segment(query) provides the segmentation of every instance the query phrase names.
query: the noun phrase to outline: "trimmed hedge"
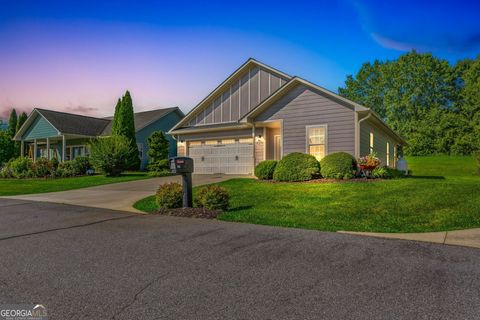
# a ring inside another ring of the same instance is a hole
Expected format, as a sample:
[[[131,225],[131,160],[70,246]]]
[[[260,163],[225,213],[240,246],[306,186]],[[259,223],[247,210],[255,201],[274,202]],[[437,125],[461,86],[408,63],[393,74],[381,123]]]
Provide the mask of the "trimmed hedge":
[[[353,156],[348,153],[344,152],[338,152],[327,155],[320,161],[321,166],[321,174],[324,178],[341,179],[350,179],[354,177],[356,173],[357,169],[357,164],[356,160]]]
[[[273,177],[274,181],[307,181],[317,177],[320,175],[320,165],[314,156],[302,153],[290,153],[281,159],[278,163],[275,169]]]
[[[274,160],[267,160],[260,162],[255,168],[254,173],[257,178],[261,180],[269,180],[273,179],[274,172],[277,165],[278,161]]]
[[[208,185],[203,187],[195,194],[194,201],[195,206],[211,210],[219,210],[226,211],[229,207],[229,203],[230,197],[228,193],[225,188],[215,185]]]
[[[160,208],[169,209],[174,208],[178,208],[182,207],[183,201],[183,197],[182,186],[178,183],[173,182],[169,183],[161,184],[157,191],[156,196],[156,202]]]

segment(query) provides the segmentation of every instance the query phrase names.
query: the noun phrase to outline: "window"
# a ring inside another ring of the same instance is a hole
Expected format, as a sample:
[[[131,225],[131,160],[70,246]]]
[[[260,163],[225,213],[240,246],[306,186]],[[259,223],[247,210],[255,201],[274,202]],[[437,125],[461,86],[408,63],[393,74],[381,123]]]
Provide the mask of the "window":
[[[390,146],[388,141],[386,147],[387,148],[386,153],[386,165],[389,166],[390,164]]]
[[[374,152],[374,135],[372,131],[370,131],[370,137],[369,148],[370,154]]]
[[[218,141],[216,140],[207,140],[206,142],[205,140],[205,145],[217,145],[218,143]]]
[[[325,124],[320,126],[307,126],[307,153],[313,155],[317,160],[321,160],[325,156],[326,152],[326,128]]]
[[[139,154],[139,158],[142,159],[144,158],[143,145],[142,143],[137,143],[137,146]]]
[[[228,144],[233,144],[235,143],[235,139],[222,139],[221,142],[221,144],[225,145]]]
[[[253,144],[253,138],[239,138],[239,143],[249,144]]]

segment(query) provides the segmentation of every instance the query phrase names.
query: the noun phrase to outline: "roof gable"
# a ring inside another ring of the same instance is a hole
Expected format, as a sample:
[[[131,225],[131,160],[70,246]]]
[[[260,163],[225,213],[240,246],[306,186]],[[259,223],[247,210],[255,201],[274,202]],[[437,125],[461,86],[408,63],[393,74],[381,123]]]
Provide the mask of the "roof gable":
[[[177,128],[184,127],[207,125],[223,123],[236,122],[244,115],[255,108],[259,103],[267,98],[285,84],[291,77],[286,74],[261,63],[253,59],[250,59],[240,67],[186,115],[186,117],[175,126],[172,130]]]

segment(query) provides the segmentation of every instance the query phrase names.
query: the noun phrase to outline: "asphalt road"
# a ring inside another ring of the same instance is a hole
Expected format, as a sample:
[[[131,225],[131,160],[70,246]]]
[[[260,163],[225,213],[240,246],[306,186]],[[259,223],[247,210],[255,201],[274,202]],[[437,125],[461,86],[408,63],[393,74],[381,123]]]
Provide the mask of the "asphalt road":
[[[480,318],[480,250],[476,249],[396,240],[386,240],[340,234],[203,220],[157,216],[142,216],[103,209],[4,199],[0,201],[0,303],[40,303],[46,306],[51,319],[476,319]]]

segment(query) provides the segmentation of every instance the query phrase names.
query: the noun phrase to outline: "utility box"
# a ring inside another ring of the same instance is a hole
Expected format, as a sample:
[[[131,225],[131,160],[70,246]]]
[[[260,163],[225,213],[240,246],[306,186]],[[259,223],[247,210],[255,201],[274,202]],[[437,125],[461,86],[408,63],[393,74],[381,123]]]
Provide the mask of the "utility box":
[[[192,173],[194,169],[193,159],[188,157],[175,157],[170,159],[170,169],[171,173],[182,175],[183,202],[183,207],[192,207]]]
[[[181,174],[186,173],[193,173],[194,168],[193,163],[193,159],[188,157],[172,157],[174,158],[170,158],[170,169],[171,173]]]

